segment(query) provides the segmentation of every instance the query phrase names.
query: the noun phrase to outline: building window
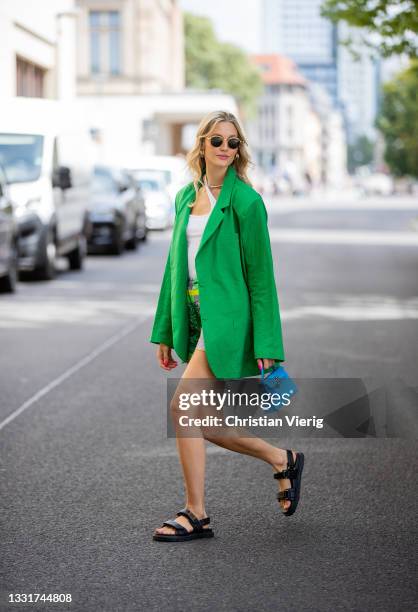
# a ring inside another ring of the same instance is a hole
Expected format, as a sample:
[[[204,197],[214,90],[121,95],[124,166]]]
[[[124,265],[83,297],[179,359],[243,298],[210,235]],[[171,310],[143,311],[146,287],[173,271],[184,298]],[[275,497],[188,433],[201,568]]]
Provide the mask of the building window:
[[[92,74],[108,74],[117,75],[121,73],[121,51],[120,53],[121,41],[120,11],[90,11],[89,17],[90,39],[90,69]]]
[[[44,80],[46,71],[42,68],[17,56],[16,61],[16,95],[24,97],[36,97],[40,98],[44,97]]]

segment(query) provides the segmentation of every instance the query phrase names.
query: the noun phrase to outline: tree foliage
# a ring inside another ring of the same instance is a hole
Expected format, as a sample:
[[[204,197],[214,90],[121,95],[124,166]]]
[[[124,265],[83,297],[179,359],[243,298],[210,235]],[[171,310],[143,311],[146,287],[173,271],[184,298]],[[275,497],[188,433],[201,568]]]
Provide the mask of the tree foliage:
[[[376,121],[376,126],[384,136],[385,142],[385,161],[395,176],[403,176],[407,175],[417,178],[418,174],[418,60],[413,60],[408,68],[400,73],[391,81],[384,84],[380,111]]]
[[[235,96],[242,112],[248,118],[254,113],[256,99],[262,92],[262,81],[258,70],[250,61],[245,52],[235,45],[218,41],[214,32],[211,21],[207,18],[185,13],[185,50],[186,72],[186,85],[191,88],[212,90],[218,89]]]
[[[362,166],[372,164],[374,153],[374,143],[365,135],[360,135],[354,142],[348,146],[347,164],[349,172],[353,173],[356,168]]]
[[[333,22],[344,21],[351,26],[364,29],[362,41],[365,45],[374,50],[382,57],[387,57],[404,53],[413,58],[418,58],[418,0],[325,0],[321,8],[321,15],[328,18]],[[348,47],[352,49],[352,40],[343,41]]]

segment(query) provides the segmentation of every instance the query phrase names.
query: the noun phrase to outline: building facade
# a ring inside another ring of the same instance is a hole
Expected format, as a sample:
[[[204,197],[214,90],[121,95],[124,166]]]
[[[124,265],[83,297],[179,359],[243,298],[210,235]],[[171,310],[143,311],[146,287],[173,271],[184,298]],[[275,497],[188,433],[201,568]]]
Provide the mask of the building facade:
[[[77,41],[77,102],[87,117],[97,146],[97,158],[101,163],[132,165],[140,155],[169,155],[184,154],[188,148],[187,135],[207,112],[221,107],[236,113],[237,106],[232,96],[204,91],[185,91],[185,73],[183,19],[178,0],[77,0],[78,14]]]
[[[177,0],[76,0],[79,11],[77,42],[77,82],[79,95],[134,95],[180,91],[184,88],[184,50],[182,16]]]
[[[311,107],[307,90],[308,82],[300,73],[291,59],[277,54],[250,56],[260,71],[264,86],[264,92],[258,101],[257,118],[248,124],[248,131],[252,153],[258,165],[265,174],[286,179],[294,190],[305,189],[310,183],[317,184],[321,176],[320,163],[320,131],[319,120]]]
[[[311,106],[319,120],[321,128],[320,139],[320,154],[321,160],[320,164],[321,170],[320,183],[325,186],[336,189],[340,189],[344,187],[347,181],[347,150],[346,133],[343,115],[340,110],[335,108],[331,98],[326,90],[320,85],[316,83],[309,83],[307,90]]]
[[[15,96],[58,99],[72,99],[76,94],[75,43],[76,14],[73,0],[44,0],[38,3],[31,3],[24,0],[3,0],[0,4],[0,38],[1,42],[0,65],[0,97],[11,98]]]

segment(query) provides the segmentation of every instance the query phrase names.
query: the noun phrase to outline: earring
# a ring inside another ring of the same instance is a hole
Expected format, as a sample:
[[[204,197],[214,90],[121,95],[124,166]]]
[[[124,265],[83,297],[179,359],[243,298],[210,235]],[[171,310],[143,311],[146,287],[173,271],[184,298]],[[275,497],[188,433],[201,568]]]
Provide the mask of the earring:
[[[236,156],[237,160],[239,157],[239,153],[237,153]]]
[[[200,157],[204,157],[204,154],[202,150],[200,152]]]

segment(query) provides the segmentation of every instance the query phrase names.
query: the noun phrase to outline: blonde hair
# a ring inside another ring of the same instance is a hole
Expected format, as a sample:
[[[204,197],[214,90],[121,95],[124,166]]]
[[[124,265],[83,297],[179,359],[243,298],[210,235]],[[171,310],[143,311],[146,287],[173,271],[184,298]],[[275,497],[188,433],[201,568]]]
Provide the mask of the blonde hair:
[[[203,117],[198,127],[196,135],[195,143],[186,156],[187,165],[192,175],[196,198],[199,190],[203,184],[200,177],[205,173],[206,165],[204,156],[200,155],[202,147],[202,141],[212,130],[218,123],[225,121],[232,123],[235,127],[239,138],[241,142],[238,149],[239,157],[235,156],[232,166],[233,165],[239,178],[251,186],[251,183],[247,175],[248,166],[252,164],[247,147],[247,143],[243,129],[235,115],[227,111],[213,111]],[[197,199],[187,205],[193,207]]]

